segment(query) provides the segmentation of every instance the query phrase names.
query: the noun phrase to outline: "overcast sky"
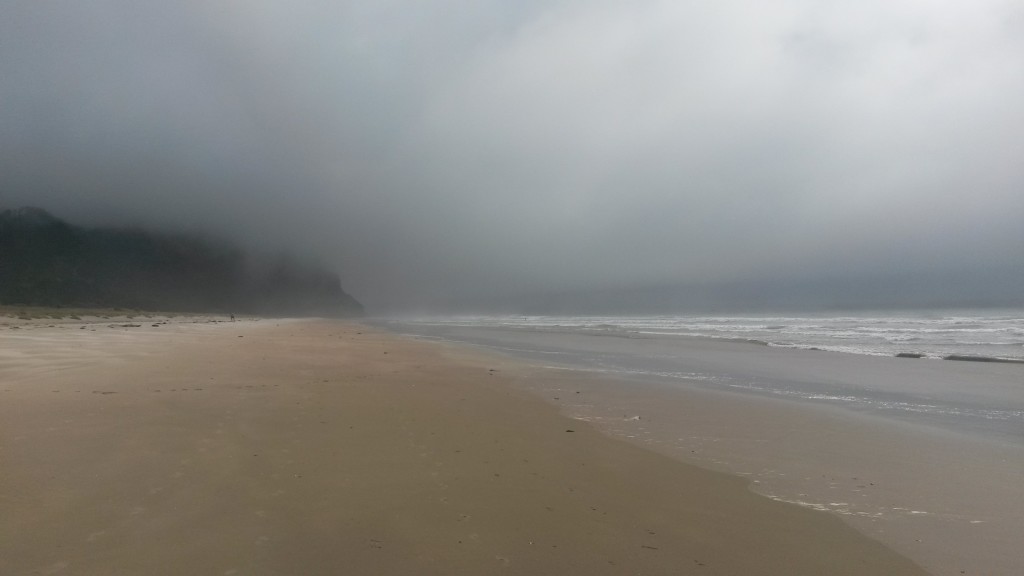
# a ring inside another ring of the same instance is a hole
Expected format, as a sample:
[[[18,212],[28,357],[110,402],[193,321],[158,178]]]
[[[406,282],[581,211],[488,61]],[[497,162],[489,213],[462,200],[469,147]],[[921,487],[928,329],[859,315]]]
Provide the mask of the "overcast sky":
[[[311,253],[339,270],[345,287],[373,310],[459,300],[492,301],[544,292],[953,270],[1024,269],[1024,4],[1019,1],[862,0],[858,2],[719,0],[712,2],[571,0],[180,2],[2,0],[0,23],[0,206],[37,205],[75,223],[133,223],[170,229],[213,230],[245,244]]]

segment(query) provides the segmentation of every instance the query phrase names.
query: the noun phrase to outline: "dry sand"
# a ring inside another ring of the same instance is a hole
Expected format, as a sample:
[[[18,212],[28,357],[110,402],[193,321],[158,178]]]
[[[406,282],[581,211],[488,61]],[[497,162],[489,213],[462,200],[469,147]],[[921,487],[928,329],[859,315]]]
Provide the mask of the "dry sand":
[[[558,379],[562,376],[396,337],[352,323],[273,321],[201,324],[178,321],[156,327],[27,323],[16,330],[0,325],[0,530],[0,574],[738,574],[922,574],[920,568],[833,517],[751,493],[745,479],[699,468],[606,436],[511,384],[526,378]]]

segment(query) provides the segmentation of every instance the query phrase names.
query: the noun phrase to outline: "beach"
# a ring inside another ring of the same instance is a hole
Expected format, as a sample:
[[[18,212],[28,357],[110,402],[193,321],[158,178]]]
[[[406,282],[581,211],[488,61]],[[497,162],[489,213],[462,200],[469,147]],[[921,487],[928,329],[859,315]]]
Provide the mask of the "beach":
[[[767,497],[831,514],[900,552],[937,575],[981,574],[1014,576],[1024,570],[1019,544],[1024,538],[1024,410],[1024,373],[1017,364],[911,359],[770,346],[754,341],[626,331],[607,327],[524,326],[483,318],[468,322],[456,319],[443,322],[388,321],[389,328],[426,340],[521,359],[541,369],[561,371],[566,379],[560,384],[545,378],[526,378],[519,382],[572,417],[590,422],[608,434],[686,462],[746,477],[752,490]]]
[[[332,321],[217,321],[184,319],[9,321],[0,330],[0,574],[775,574],[923,574],[921,567],[833,515],[768,498],[749,489],[750,479],[692,465],[676,457],[612,437],[601,426],[567,415],[557,399],[541,397],[553,390],[584,394],[583,384],[605,385],[578,372],[544,369],[506,357],[398,336],[363,324]],[[706,405],[728,419],[730,407]]]

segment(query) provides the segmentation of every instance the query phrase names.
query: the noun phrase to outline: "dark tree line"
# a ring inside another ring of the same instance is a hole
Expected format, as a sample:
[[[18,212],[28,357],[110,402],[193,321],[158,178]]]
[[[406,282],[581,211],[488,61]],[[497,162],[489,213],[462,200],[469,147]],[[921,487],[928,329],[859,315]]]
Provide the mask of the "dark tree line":
[[[347,316],[361,314],[362,306],[343,290],[336,274],[286,256],[258,261],[228,243],[190,236],[155,233],[131,228],[82,228],[65,222],[36,207],[0,211],[0,303],[48,306],[113,307],[163,311],[230,312],[288,316],[301,315]]]

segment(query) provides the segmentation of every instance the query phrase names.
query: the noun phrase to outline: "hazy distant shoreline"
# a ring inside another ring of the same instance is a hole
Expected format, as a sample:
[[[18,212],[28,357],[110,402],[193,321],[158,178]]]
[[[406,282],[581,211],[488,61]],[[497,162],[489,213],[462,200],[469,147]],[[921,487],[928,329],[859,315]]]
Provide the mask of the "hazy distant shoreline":
[[[172,234],[127,227],[83,227],[64,221],[39,208],[25,207],[0,211],[0,304],[46,307],[112,308],[231,314],[242,313],[280,316],[315,316],[348,317],[362,315],[363,306],[343,290],[337,273],[284,252],[272,257],[250,253],[226,241],[195,234]]]

